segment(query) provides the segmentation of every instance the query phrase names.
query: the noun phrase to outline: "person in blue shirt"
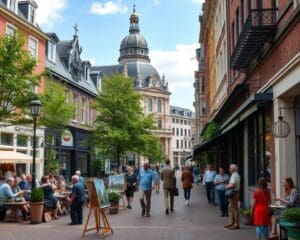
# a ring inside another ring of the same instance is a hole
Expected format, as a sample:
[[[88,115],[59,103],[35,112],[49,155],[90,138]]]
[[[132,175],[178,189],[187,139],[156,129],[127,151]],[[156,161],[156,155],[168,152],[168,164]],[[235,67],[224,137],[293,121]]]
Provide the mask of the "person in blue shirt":
[[[206,190],[207,197],[209,205],[210,203],[214,204],[214,180],[216,173],[216,171],[214,170],[212,170],[212,166],[211,164],[207,164],[207,168],[203,177],[203,185],[205,186]]]
[[[141,191],[140,203],[142,208],[142,216],[143,216],[150,217],[151,200],[152,188],[152,182],[154,178],[154,176],[153,172],[149,167],[148,163],[146,163],[143,165],[143,169],[140,170],[139,177],[139,187]],[[145,200],[146,198],[146,202],[145,204]]]
[[[216,190],[218,198],[219,207],[221,211],[221,217],[227,217],[228,215],[228,202],[226,196],[225,197],[226,185],[228,184],[229,180],[229,175],[224,173],[226,172],[225,171],[223,167],[220,167],[219,170],[219,174],[216,175],[214,179],[215,190]]]
[[[79,176],[77,175],[73,175],[72,178],[72,184],[73,182],[71,197],[67,199],[70,203],[71,204],[70,206],[71,214],[70,212],[71,222],[67,224],[69,225],[73,225],[82,224],[83,219],[82,208],[84,201],[84,184],[79,180]]]

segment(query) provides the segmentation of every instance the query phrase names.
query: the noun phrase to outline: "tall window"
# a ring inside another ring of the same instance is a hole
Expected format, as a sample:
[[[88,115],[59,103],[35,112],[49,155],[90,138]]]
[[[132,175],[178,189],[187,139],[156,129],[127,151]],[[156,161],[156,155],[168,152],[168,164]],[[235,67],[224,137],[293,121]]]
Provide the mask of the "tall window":
[[[47,44],[47,55],[48,59],[52,61],[53,62],[55,62],[56,54],[56,44],[52,43],[54,42],[48,41]]]
[[[184,147],[186,150],[187,146],[187,141],[185,139],[184,143]]]
[[[75,108],[74,113],[73,120],[77,121],[78,111],[78,96],[74,94],[73,97],[73,103]]]
[[[31,55],[35,58],[39,57],[38,56],[38,44],[37,40],[31,37],[29,39],[29,51]]]
[[[162,121],[160,120],[159,119],[157,123],[158,125],[158,129],[162,129]]]
[[[1,143],[2,145],[13,146],[13,134],[9,133],[6,133],[2,132],[1,135]]]
[[[180,132],[181,134],[179,135],[183,136],[183,129],[181,127]]]
[[[188,136],[190,136],[190,130],[188,130]]]
[[[206,101],[201,101],[200,104],[200,116],[206,116]]]
[[[86,99],[84,98],[82,98],[81,113],[81,122],[84,123],[85,123],[86,119]]]
[[[179,136],[179,130],[180,129],[176,128],[176,136]]]
[[[181,148],[183,148],[183,140],[181,140]]]
[[[184,136],[187,136],[187,129],[184,129]]]
[[[175,128],[171,129],[173,130],[173,136],[175,136]]]
[[[148,98],[148,112],[152,112],[153,110],[153,102],[151,98]]]
[[[201,78],[200,76],[200,93],[205,93],[205,79],[203,75]]]
[[[176,140],[176,148],[179,148],[179,140]]]
[[[157,104],[157,112],[161,113],[161,109],[162,111],[161,107],[162,108],[161,103],[162,105],[161,100],[159,97]]]

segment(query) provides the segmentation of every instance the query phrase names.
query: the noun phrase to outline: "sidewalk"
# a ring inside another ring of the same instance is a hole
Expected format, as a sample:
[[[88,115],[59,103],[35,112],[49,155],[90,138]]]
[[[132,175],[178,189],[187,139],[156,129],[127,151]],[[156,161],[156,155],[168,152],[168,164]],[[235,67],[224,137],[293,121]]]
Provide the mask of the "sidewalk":
[[[138,193],[136,193],[132,210],[125,210],[120,209],[118,215],[108,215],[109,221],[114,231],[113,235],[107,237],[108,240],[166,240],[170,239],[175,240],[196,240],[200,239],[207,240],[227,240],[236,239],[251,240],[255,239],[255,231],[254,227],[245,226],[241,224],[241,229],[236,231],[228,230],[223,227],[228,219],[219,217],[219,213],[216,207],[208,204],[205,198],[204,189],[200,186],[192,188],[191,207],[184,206],[183,192],[180,190],[180,196],[175,198],[175,211],[168,216],[165,215],[163,204],[163,193],[157,194],[153,191],[152,198],[152,209],[150,218],[141,217],[141,211],[138,200]],[[45,223],[38,225],[31,225],[27,223],[0,223],[0,239],[11,240],[19,239],[26,240],[39,240],[43,239],[47,240],[62,239],[71,240],[82,239],[81,237],[83,226],[68,226],[67,223],[70,222],[69,216],[62,217],[58,220],[54,220],[50,223]],[[101,239],[94,230],[85,234],[85,239],[90,240]],[[86,210],[83,218],[86,218]]]

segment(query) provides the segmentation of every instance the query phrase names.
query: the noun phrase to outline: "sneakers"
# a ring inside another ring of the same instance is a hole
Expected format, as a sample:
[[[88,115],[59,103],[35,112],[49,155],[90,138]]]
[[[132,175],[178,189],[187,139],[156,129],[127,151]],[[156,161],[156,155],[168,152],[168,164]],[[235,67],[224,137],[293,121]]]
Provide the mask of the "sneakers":
[[[146,217],[151,217],[149,212],[147,212],[146,215]]]

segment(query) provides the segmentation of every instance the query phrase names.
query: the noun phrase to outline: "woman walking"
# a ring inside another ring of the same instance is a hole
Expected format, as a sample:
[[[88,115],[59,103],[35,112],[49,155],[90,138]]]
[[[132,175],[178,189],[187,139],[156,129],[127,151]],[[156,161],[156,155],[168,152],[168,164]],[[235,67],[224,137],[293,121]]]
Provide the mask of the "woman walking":
[[[271,199],[270,193],[267,188],[267,182],[265,178],[260,178],[258,181],[258,187],[255,191],[253,195],[253,222],[256,227],[256,236],[258,240],[267,240],[268,236],[268,226],[270,225],[270,221],[269,212],[268,210]]]
[[[193,175],[190,169],[190,167],[186,166],[185,166],[181,177],[182,185],[184,192],[185,202],[188,207],[190,204],[190,197],[191,189],[193,185]]]
[[[125,191],[125,192],[127,199],[128,204],[127,207],[128,209],[132,209],[132,203],[134,195],[134,193],[136,190],[137,181],[137,177],[135,173],[134,172],[132,167],[128,167],[127,170],[127,174],[125,176],[126,183],[127,187]]]
[[[160,177],[159,166],[157,165],[155,166],[153,166],[152,171],[153,169],[154,177],[153,182],[154,184],[154,188],[157,194],[159,193],[160,189]]]

